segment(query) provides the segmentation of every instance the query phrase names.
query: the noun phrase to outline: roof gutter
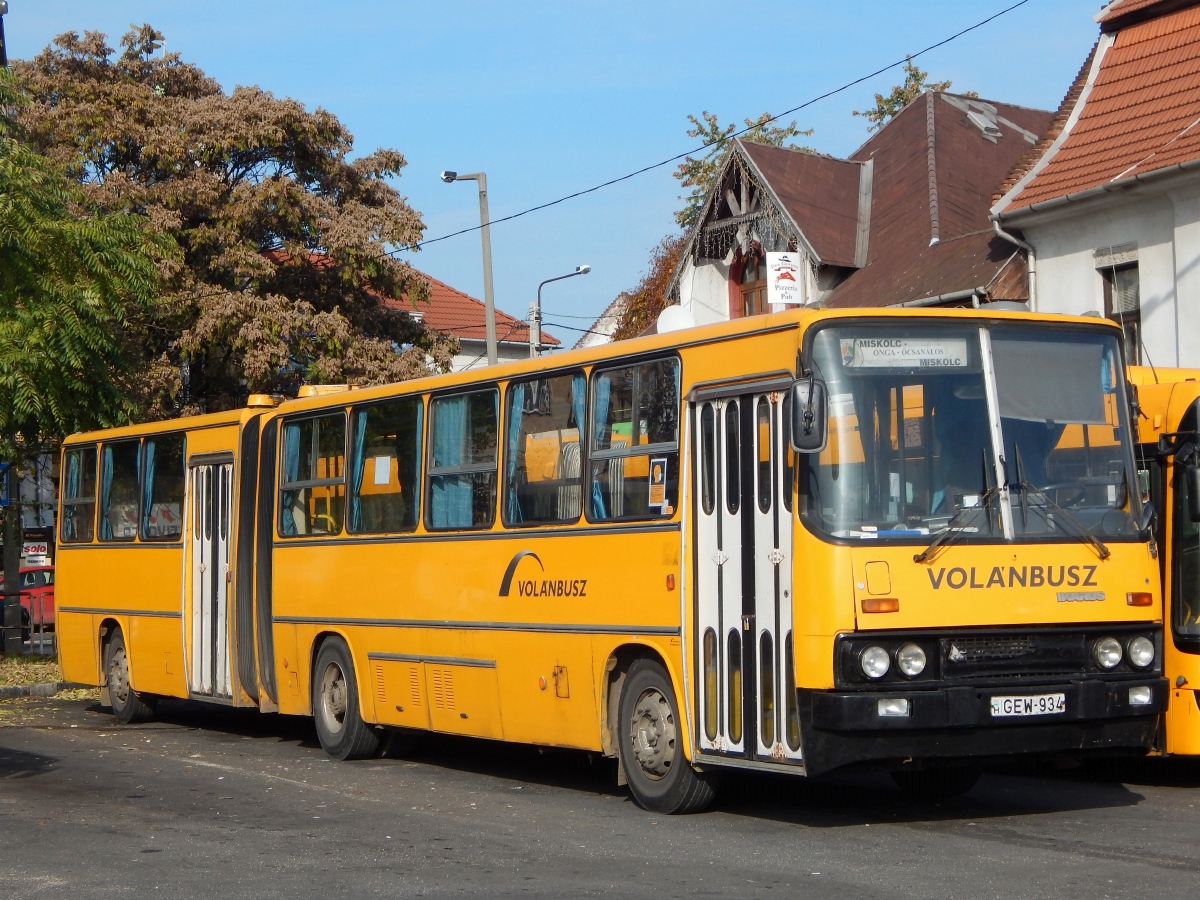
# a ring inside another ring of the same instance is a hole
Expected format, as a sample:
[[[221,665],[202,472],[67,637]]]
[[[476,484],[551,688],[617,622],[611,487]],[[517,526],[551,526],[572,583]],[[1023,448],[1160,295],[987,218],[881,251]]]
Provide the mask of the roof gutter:
[[[978,308],[980,304],[979,298],[986,297],[986,290],[981,286],[903,302],[892,306],[897,307],[930,307],[963,300],[971,299],[973,307]]]
[[[989,217],[996,235],[1025,250],[1026,256],[1030,309],[1034,311],[1038,310],[1036,288],[1036,251],[1032,245],[1004,230],[1000,225],[998,214],[994,214]]]
[[[1023,217],[1027,214],[1056,208],[1088,200],[1109,193],[1131,188],[1141,184],[1155,182],[1174,174],[1191,170],[1200,167],[1200,157],[1126,177],[1106,182],[1101,185],[1020,207],[1007,213],[1000,213],[992,216],[993,222],[1002,216],[1010,221]]]

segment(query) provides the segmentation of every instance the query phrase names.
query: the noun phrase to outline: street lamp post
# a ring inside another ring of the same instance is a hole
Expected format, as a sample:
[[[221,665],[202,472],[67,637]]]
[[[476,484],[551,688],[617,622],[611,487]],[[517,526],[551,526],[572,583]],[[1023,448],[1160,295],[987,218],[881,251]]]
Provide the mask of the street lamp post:
[[[8,67],[6,42],[4,33],[3,18],[9,11],[7,0],[0,0],[0,67]]]
[[[488,364],[494,366],[497,362],[497,345],[492,276],[492,263],[486,173],[459,174],[453,171],[443,171],[440,176],[445,183],[460,181],[473,180],[477,182],[479,199],[483,264],[486,340]]]
[[[536,302],[530,304],[529,311],[529,332],[530,358],[540,355],[542,349],[541,342],[541,291],[543,286],[549,283],[562,280],[580,275],[587,275],[591,270],[590,265],[584,264],[576,267],[575,271],[569,274],[548,279],[540,283],[538,287]]]

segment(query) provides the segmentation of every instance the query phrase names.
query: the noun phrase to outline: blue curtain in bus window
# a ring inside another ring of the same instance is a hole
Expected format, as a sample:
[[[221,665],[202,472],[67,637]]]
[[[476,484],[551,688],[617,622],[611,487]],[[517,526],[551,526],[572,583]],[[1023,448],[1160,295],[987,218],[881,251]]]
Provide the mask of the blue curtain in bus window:
[[[518,487],[516,477],[518,452],[520,448],[521,428],[527,388],[526,384],[518,384],[511,393],[510,399],[506,454],[506,499],[507,503],[506,514],[509,522],[516,524],[524,521],[518,494]]]
[[[145,470],[145,475],[142,481],[142,507],[140,533],[144,536],[149,534],[149,522],[151,505],[153,500],[153,494],[155,470],[155,451],[156,443],[152,439],[144,442]]]
[[[67,469],[65,481],[65,499],[74,499],[79,496],[80,482],[81,452],[69,452],[66,457],[67,463]],[[64,513],[63,534],[65,539],[74,540],[78,538],[77,517],[77,508],[73,506],[64,506]]]
[[[598,446],[598,440],[603,428],[607,424],[610,393],[610,382],[607,376],[602,375],[595,380],[595,406],[593,422],[590,432],[593,436],[593,446]],[[591,492],[593,517],[597,519],[608,518],[599,477],[599,465],[593,465],[591,469],[592,481]]]
[[[113,534],[111,523],[108,516],[111,487],[113,475],[113,463],[111,446],[107,445],[103,448],[101,467],[100,498],[100,540],[113,540]]]
[[[584,438],[584,424],[586,416],[586,378],[584,374],[579,373],[572,376],[572,407],[581,448]]]
[[[464,461],[464,444],[467,438],[467,396],[440,398],[435,403],[433,468],[462,466]],[[472,524],[472,481],[469,475],[434,475],[431,479],[431,521],[434,528],[469,528]]]
[[[300,430],[299,425],[286,425],[284,429],[283,452],[283,483],[288,484],[298,479],[300,459]],[[292,515],[282,515],[280,521],[281,535],[292,536],[298,534]],[[286,494],[280,498],[283,505],[287,505]]]
[[[366,410],[355,411],[352,428],[352,448],[350,461],[349,524],[350,531],[358,532],[363,529],[360,494],[365,466],[364,452],[365,448],[365,438],[368,415]]]

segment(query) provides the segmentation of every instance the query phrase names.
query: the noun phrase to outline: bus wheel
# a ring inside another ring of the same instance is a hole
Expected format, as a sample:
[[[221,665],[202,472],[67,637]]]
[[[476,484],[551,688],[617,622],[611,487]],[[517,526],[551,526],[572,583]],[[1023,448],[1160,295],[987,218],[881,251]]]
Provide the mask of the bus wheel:
[[[917,802],[937,802],[957,797],[969,791],[978,780],[981,774],[979,768],[971,766],[910,770],[895,770],[890,773],[893,779],[907,799]]]
[[[381,742],[380,734],[371,726],[364,722],[360,714],[355,676],[348,649],[343,641],[337,638],[331,638],[322,644],[314,665],[313,700],[316,729],[321,746],[332,757],[342,760],[367,758],[377,755]]]
[[[643,809],[668,814],[697,812],[709,806],[715,796],[718,780],[716,773],[700,773],[685,758],[682,746],[684,733],[673,688],[667,673],[658,662],[642,659],[634,662],[628,671],[622,690],[619,713],[621,762],[633,798]]]
[[[121,723],[128,724],[146,721],[152,718],[154,711],[154,701],[134,691],[130,684],[130,668],[123,635],[120,629],[115,629],[107,644],[105,670],[107,687],[114,715]]]

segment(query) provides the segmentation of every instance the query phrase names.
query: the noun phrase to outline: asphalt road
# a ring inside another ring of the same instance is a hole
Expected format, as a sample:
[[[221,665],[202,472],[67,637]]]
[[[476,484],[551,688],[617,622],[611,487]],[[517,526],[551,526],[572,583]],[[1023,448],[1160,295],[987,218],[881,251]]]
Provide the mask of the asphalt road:
[[[612,763],[583,754],[432,737],[411,758],[334,763],[318,748],[309,721],[179,703],[162,709],[159,722],[121,727],[93,701],[42,700],[5,703],[0,722],[0,898],[141,896],[186,897],[496,896],[573,897],[601,894],[650,900],[678,896],[845,898],[1194,898],[1200,890],[1200,766],[1163,761],[1089,768],[1058,774],[1037,771],[987,774],[965,798],[919,809],[908,804],[884,776],[860,775],[821,781],[740,775],[728,779],[713,811],[688,817],[666,817],[642,812],[615,783]]]

